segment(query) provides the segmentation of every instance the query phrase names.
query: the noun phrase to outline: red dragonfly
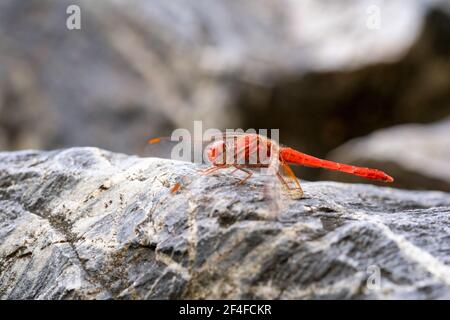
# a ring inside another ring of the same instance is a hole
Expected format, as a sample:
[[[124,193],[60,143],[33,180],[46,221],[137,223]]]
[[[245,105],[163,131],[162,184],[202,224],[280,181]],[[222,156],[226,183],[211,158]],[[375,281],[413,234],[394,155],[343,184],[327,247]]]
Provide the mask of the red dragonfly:
[[[242,179],[240,179],[239,184],[245,183],[254,173],[248,169],[263,168],[270,168],[272,173],[274,173],[286,189],[290,192],[293,197],[298,198],[303,195],[303,191],[298,180],[289,165],[296,165],[335,170],[369,179],[387,182],[394,182],[393,178],[381,170],[344,164],[317,158],[285,146],[280,145],[273,140],[257,134],[249,133],[223,133],[221,136],[215,137],[215,140],[207,145],[205,152],[211,167],[200,171],[205,174],[210,174],[222,169],[234,168],[233,173],[238,170],[243,172],[247,175]],[[162,138],[155,138],[148,141],[151,144],[160,142]],[[174,189],[178,190],[181,185],[177,185]]]

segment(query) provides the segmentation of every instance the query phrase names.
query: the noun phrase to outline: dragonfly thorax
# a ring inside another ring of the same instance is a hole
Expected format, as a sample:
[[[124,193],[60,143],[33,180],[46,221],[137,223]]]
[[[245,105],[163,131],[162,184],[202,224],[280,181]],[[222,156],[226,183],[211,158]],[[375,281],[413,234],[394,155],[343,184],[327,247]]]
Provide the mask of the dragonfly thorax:
[[[239,165],[265,167],[269,165],[273,160],[271,156],[276,154],[275,150],[276,144],[269,139],[254,134],[234,136],[225,139],[219,140],[212,143],[207,147],[207,156],[209,161],[214,165]]]

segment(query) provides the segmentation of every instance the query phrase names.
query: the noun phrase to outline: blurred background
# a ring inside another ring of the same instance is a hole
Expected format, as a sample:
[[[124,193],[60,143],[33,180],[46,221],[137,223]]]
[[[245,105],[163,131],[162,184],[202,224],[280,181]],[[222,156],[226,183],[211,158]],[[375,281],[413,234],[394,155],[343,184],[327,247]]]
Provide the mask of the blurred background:
[[[169,135],[174,128],[192,128],[194,120],[202,120],[205,128],[279,128],[281,142],[312,155],[385,170],[396,178],[395,187],[450,191],[450,42],[450,1],[414,0],[152,0],[70,0],[0,0],[0,150],[51,149],[74,146],[95,146],[117,152],[144,155],[146,138]],[[310,180],[327,179],[357,182],[366,182],[343,174],[300,168],[297,172],[301,178]],[[68,5],[78,5],[81,10],[81,30],[69,30],[66,25]]]

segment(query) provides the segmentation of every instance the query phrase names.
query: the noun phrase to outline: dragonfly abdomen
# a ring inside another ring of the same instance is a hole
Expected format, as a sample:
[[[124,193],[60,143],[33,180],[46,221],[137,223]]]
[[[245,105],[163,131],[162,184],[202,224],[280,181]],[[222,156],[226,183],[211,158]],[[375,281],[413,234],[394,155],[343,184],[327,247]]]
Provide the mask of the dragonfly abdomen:
[[[387,182],[392,182],[394,179],[382,171],[376,169],[361,167],[339,163],[314,157],[295,150],[291,148],[281,148],[280,153],[280,158],[288,163],[292,164],[326,169],[339,171],[359,176],[365,178],[375,180],[379,180]]]

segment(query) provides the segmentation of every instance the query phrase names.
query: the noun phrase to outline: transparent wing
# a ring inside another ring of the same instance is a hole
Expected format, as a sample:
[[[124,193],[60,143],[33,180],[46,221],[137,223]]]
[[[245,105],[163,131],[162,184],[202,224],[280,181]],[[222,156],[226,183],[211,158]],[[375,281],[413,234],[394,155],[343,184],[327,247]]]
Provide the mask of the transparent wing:
[[[190,193],[189,189],[200,183],[212,180],[206,179],[201,179],[206,175],[213,175],[217,178],[222,177],[227,185],[235,180],[236,186],[233,188],[240,188],[252,198],[254,190],[256,197],[262,197],[261,202],[258,202],[261,207],[264,217],[271,219],[277,218],[285,208],[286,202],[286,195],[301,197],[300,185],[292,171],[286,164],[278,162],[278,145],[274,143],[271,146],[271,154],[276,156],[271,157],[268,168],[250,168],[244,164],[239,170],[240,161],[248,161],[249,156],[253,156],[251,150],[258,150],[258,145],[262,141],[257,139],[260,136],[243,133],[229,133],[225,132],[213,136],[209,139],[196,142],[202,147],[202,152],[212,143],[222,141],[227,147],[227,151],[232,150],[235,152],[227,152],[227,157],[233,157],[235,165],[226,165],[222,167],[210,167],[199,172],[198,168],[194,169],[185,176],[177,178],[170,190],[173,195],[177,195],[181,193]],[[147,152],[148,156],[173,159],[174,149],[181,141],[174,141],[169,137],[162,137],[149,140]],[[234,143],[245,135],[246,142],[238,144],[238,147],[234,148]],[[237,185],[241,180],[245,180],[245,186]],[[193,147],[187,151],[193,153]],[[192,144],[197,141],[190,140]],[[254,174],[256,170],[260,173]],[[188,161],[192,161],[192,156]],[[263,139],[269,139],[263,136]],[[249,178],[249,172],[252,173]]]
[[[223,142],[224,150],[227,150],[226,154],[223,154],[223,160],[229,163],[233,163],[233,160],[242,164],[248,159],[248,155],[256,163],[259,159],[257,153],[251,151],[261,149],[265,141],[271,140],[263,136],[251,133],[237,132],[221,132],[216,134],[211,135],[206,139],[196,139],[190,138],[185,140],[181,139],[177,140],[171,137],[161,137],[149,139],[144,152],[144,156],[165,158],[176,160],[181,160],[199,163],[208,163],[207,158],[205,155],[205,150],[214,143],[219,142]],[[278,145],[273,140],[271,145]],[[246,144],[242,143],[245,138]],[[222,156],[220,153],[217,157]]]
[[[295,174],[287,163],[281,161],[277,175],[281,183],[284,187],[289,195],[292,199],[298,199],[302,197],[303,195],[303,191],[302,189],[299,181]]]
[[[144,156],[149,157],[156,157],[160,158],[193,162],[203,162],[201,157],[206,149],[212,142],[211,140],[199,140],[189,139],[185,140],[181,139],[177,140],[171,137],[159,137],[155,138],[147,139],[147,143],[144,149]]]
[[[272,211],[272,218],[278,218],[283,212],[287,212],[290,201],[302,198],[303,192],[299,180],[287,163],[277,160],[273,160],[269,168],[263,170],[262,173],[266,175],[267,184],[265,190],[265,194],[270,204],[270,207]]]

